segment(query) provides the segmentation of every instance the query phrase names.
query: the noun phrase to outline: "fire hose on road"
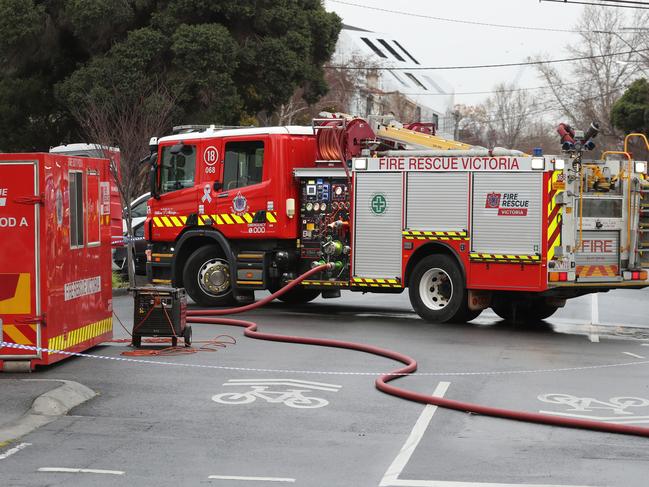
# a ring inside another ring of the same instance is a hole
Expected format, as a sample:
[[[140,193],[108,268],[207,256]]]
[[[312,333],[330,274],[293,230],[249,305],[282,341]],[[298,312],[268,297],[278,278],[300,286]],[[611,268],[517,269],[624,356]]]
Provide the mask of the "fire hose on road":
[[[244,333],[246,337],[263,340],[342,348],[359,351],[391,359],[406,365],[376,379],[375,386],[382,392],[408,400],[450,409],[481,415],[534,423],[612,433],[649,437],[649,428],[598,421],[559,417],[544,414],[498,408],[418,393],[397,387],[388,383],[405,375],[413,373],[417,370],[417,362],[411,357],[391,350],[364,344],[330,339],[273,334],[257,331],[257,323],[231,318],[225,318],[220,316],[246,312],[263,306],[298,285],[304,280],[317,273],[329,269],[332,264],[325,264],[314,268],[305,273],[278,291],[255,303],[232,309],[194,310],[188,311],[188,321],[193,323],[220,324],[244,327]]]

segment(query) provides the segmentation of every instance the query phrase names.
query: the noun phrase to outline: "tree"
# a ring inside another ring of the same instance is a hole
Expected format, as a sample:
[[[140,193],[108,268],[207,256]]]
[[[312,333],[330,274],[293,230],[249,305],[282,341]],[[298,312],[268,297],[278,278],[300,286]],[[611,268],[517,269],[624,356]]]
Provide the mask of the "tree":
[[[210,0],[68,0],[55,2],[42,0],[0,0],[0,62],[0,150],[43,149],[84,135],[78,118],[73,117],[72,109],[89,94],[99,97],[102,103],[113,94],[142,89],[152,77],[171,94],[175,102],[172,118],[177,123],[237,124],[262,112],[271,113],[289,100],[299,87],[308,103],[313,103],[327,91],[322,65],[331,57],[341,26],[340,19],[333,13],[327,13],[320,0],[242,0],[235,2],[217,2]]]
[[[621,97],[614,104],[612,109],[611,120],[614,126],[626,133],[637,132],[649,134],[649,83],[646,79],[642,78],[633,82]]]
[[[149,173],[150,165],[142,162],[148,160],[148,146],[142,142],[152,134],[161,133],[169,124],[175,101],[165,88],[152,81],[148,87],[140,87],[136,95],[129,96],[117,86],[112,87],[110,95],[101,98],[89,93],[72,112],[74,116],[83,128],[88,140],[92,140],[103,152],[105,157],[111,160],[111,171],[126,208],[125,218],[127,223],[127,266],[130,286],[135,287],[134,263],[133,258],[134,254],[131,207],[129,203],[144,191],[145,175]],[[119,147],[119,172],[117,166],[113,147]]]
[[[488,114],[485,120],[486,130],[485,139],[487,147],[494,147],[517,148],[522,139],[529,129],[532,121],[532,115],[539,109],[536,102],[527,91],[518,90],[515,84],[500,83],[495,88],[494,93],[484,104],[484,113]]]
[[[583,60],[573,62],[569,74],[561,74],[552,64],[540,65],[538,69],[541,75],[551,87],[550,103],[554,102],[559,112],[575,127],[585,129],[593,121],[600,121],[602,146],[615,147],[619,139],[619,135],[611,121],[611,112],[613,105],[624,89],[646,65],[646,59],[637,51],[646,45],[646,36],[643,32],[649,16],[642,11],[634,11],[632,18],[627,19],[620,9],[606,9],[595,7],[586,7],[574,30],[579,31],[580,42],[574,43],[566,53],[571,57],[590,57]],[[618,34],[625,25],[639,28],[626,34]],[[614,57],[609,55],[618,52],[627,52]]]

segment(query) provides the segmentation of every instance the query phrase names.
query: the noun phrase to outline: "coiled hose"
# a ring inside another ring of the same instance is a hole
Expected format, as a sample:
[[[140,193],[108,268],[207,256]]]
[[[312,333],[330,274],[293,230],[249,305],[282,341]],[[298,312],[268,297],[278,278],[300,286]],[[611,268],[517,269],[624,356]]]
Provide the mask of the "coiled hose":
[[[470,413],[526,422],[612,433],[649,437],[649,428],[643,427],[572,418],[559,417],[543,414],[499,408],[418,393],[397,387],[388,383],[408,374],[414,373],[417,369],[417,363],[413,358],[395,351],[364,344],[330,339],[272,334],[257,331],[257,324],[253,322],[229,318],[223,318],[219,316],[242,313],[263,306],[298,285],[304,280],[317,273],[331,268],[331,264],[324,264],[308,271],[278,291],[257,302],[238,308],[229,309],[191,310],[187,312],[189,321],[193,323],[220,324],[244,327],[244,336],[251,338],[272,341],[332,347],[355,350],[395,360],[404,364],[405,366],[376,378],[375,385],[380,391],[407,400]]]

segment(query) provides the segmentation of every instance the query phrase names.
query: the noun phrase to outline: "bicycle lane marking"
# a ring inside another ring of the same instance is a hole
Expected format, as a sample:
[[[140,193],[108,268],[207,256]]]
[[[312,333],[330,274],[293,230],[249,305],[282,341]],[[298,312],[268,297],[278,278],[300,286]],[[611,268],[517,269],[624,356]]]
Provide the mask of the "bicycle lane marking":
[[[612,423],[622,424],[649,423],[649,399],[640,397],[622,396],[611,397],[607,400],[602,400],[590,397],[582,397],[561,393],[548,393],[537,396],[538,401],[556,405],[564,409],[560,411],[539,410],[542,414],[595,420]],[[607,416],[597,415],[601,411],[608,411],[615,416]],[[636,415],[637,410],[641,410],[645,415]]]
[[[324,407],[330,404],[328,400],[320,397],[312,396],[311,393],[316,390],[330,392],[338,392],[343,386],[333,384],[295,379],[232,379],[221,385],[226,386],[246,387],[250,389],[243,392],[226,392],[213,395],[212,400],[220,404],[235,405],[249,404],[260,399],[272,404],[282,403],[289,407],[303,409],[310,409]],[[277,389],[271,391],[270,386],[285,386]]]

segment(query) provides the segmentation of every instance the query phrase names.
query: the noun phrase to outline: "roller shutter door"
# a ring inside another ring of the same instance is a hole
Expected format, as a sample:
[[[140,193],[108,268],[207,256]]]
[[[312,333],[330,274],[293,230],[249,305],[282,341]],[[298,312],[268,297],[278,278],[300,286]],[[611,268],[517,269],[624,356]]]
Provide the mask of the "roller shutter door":
[[[412,172],[407,175],[407,196],[406,229],[411,230],[438,231],[468,231],[468,186],[469,174],[461,172],[435,173]]]
[[[478,173],[473,175],[473,206],[471,239],[472,237],[472,251],[477,253],[498,254],[531,255],[541,253],[543,184],[543,173]]]

